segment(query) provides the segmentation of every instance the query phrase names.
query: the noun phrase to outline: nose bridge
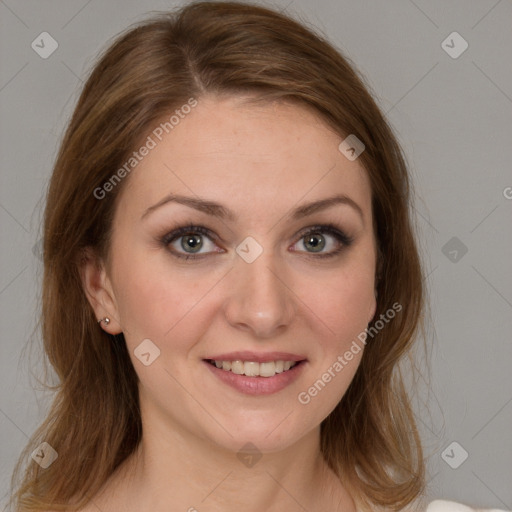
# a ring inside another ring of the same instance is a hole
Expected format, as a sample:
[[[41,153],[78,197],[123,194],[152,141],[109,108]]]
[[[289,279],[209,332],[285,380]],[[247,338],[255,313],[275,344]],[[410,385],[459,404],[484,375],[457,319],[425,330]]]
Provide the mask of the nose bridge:
[[[284,282],[285,276],[283,269],[271,251],[264,251],[250,263],[242,256],[236,259],[235,267],[231,273],[231,280],[229,288],[229,295],[226,303],[225,312],[228,321],[234,326],[252,330],[258,337],[270,337],[279,329],[290,323],[295,310],[293,302],[293,297]],[[243,243],[240,248],[244,248]]]

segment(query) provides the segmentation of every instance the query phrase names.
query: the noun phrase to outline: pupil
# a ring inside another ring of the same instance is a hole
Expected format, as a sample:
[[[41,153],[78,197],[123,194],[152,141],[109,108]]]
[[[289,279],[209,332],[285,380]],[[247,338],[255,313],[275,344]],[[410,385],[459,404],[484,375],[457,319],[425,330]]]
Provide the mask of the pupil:
[[[325,246],[325,240],[323,236],[315,235],[310,235],[306,243],[306,247],[309,244],[312,248],[314,252],[318,252],[322,250]],[[319,239],[320,237],[320,242],[314,241]]]
[[[198,235],[188,235],[182,238],[182,245],[183,249],[187,250],[188,249],[192,249],[192,252],[196,252],[199,251],[202,246],[202,242],[200,236]],[[186,245],[184,244],[188,244],[188,248]]]

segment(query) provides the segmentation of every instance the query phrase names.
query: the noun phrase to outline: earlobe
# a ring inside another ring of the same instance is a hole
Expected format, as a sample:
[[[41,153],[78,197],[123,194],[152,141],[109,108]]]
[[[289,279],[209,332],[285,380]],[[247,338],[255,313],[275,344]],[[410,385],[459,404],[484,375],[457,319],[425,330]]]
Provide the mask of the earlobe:
[[[118,319],[119,318],[117,306],[114,293],[104,265],[91,248],[86,248],[81,255],[79,266],[80,275],[84,292],[93,310],[99,325],[104,330],[110,334],[118,334],[122,332],[122,329]],[[102,321],[107,317],[109,321]]]
[[[374,297],[370,306],[368,316],[368,323],[370,323],[374,317],[377,309],[377,290],[375,290],[374,295]]]

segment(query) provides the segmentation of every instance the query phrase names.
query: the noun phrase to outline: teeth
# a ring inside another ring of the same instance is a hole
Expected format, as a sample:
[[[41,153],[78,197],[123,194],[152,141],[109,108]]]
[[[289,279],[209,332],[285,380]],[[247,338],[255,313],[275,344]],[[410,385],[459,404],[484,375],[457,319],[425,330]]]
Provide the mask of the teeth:
[[[236,374],[240,374],[239,375],[244,373],[244,363],[241,361],[236,360],[238,361],[233,361],[231,364],[231,371]]]
[[[232,372],[239,375],[245,374],[244,375],[252,377],[272,377],[277,374],[287,371],[294,367],[298,363],[295,361],[273,361],[261,363],[250,361],[242,361],[238,360],[232,361],[219,361],[211,361],[217,368]]]
[[[254,377],[259,375],[260,368],[260,364],[256,362],[244,362],[243,365],[243,372],[246,376],[250,376]]]
[[[265,377],[270,377],[275,375],[276,374],[275,369],[275,362],[266,362],[264,363],[260,363],[259,366],[259,372],[260,376]]]

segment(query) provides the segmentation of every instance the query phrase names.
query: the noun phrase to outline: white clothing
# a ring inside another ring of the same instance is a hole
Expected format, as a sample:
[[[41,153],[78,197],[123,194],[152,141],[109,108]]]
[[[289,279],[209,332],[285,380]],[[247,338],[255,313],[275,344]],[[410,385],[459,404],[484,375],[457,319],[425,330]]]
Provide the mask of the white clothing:
[[[441,500],[435,500],[430,503],[427,508],[425,512],[510,512],[503,509],[478,509],[459,503],[451,501]]]

